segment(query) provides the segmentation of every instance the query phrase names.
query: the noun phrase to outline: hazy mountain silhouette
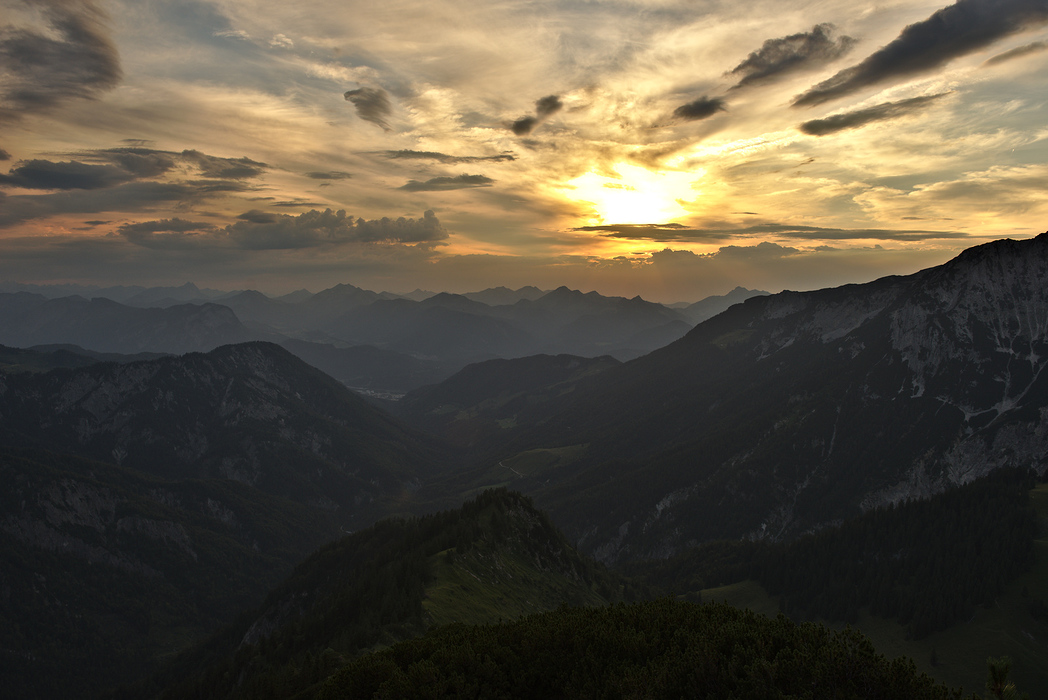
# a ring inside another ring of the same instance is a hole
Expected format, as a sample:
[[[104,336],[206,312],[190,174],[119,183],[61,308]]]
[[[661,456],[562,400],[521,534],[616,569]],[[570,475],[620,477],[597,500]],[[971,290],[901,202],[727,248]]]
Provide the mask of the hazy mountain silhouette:
[[[179,353],[210,350],[220,345],[257,339],[258,334],[248,330],[228,307],[209,303],[200,305],[182,304],[165,308],[134,308],[100,297],[89,300],[77,296],[48,299],[40,295],[22,292],[11,294],[0,294],[0,344],[24,347],[36,345],[70,343],[98,352],[132,353],[141,352]]]

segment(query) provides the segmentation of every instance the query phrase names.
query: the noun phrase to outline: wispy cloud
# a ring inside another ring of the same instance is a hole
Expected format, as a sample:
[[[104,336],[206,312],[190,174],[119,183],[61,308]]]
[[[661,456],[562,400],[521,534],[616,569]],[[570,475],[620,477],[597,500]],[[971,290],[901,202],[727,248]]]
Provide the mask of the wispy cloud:
[[[809,135],[822,136],[860,127],[872,123],[896,119],[922,111],[949,93],[934,94],[893,102],[883,103],[872,107],[805,122],[799,127],[801,131]]]
[[[805,92],[794,100],[794,106],[813,106],[845,96],[866,88],[934,70],[957,58],[983,48],[998,40],[1031,27],[1048,23],[1048,5],[1042,0],[959,0],[954,4],[939,10],[926,20],[907,26],[897,38],[859,63],[842,71]]]
[[[1010,50],[994,56],[985,61],[984,65],[990,66],[995,65],[1030,55],[1048,50],[1048,42],[1044,41],[1037,41]]]
[[[318,180],[340,180],[349,179],[353,176],[351,174],[343,171],[314,171],[305,173],[308,178]]]
[[[36,0],[31,4],[39,9],[49,31],[23,27],[6,26],[0,29],[0,72],[4,77],[0,82],[0,120],[18,119],[28,114],[43,111],[71,98],[90,99],[116,87],[123,76],[119,56],[108,30],[105,13],[92,0]]]
[[[487,156],[456,156],[438,152],[407,150],[384,151],[385,158],[396,159],[419,160],[432,160],[447,164],[461,164],[488,161],[495,162],[512,161],[517,160],[517,156],[510,152]]]

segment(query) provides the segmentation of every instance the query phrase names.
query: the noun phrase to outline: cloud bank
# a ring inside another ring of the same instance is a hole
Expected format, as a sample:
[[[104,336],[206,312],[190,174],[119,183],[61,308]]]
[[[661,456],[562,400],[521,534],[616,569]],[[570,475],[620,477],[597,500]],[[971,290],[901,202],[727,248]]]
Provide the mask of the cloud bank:
[[[117,232],[131,242],[142,247],[164,250],[187,250],[202,247],[230,247],[245,250],[289,250],[343,245],[353,243],[432,244],[446,239],[448,234],[433,212],[428,209],[420,219],[405,218],[369,220],[348,216],[344,210],[334,211],[327,209],[323,211],[314,210],[295,216],[276,214],[253,210],[240,215],[235,223],[219,228],[206,224],[177,218],[121,225]]]

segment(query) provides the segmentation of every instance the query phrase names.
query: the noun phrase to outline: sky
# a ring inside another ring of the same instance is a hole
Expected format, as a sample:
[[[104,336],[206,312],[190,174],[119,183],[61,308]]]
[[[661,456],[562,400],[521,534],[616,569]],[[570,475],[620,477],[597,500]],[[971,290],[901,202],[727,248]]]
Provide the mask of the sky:
[[[914,272],[946,261],[965,248],[997,238],[1026,238],[1048,230],[1048,0],[562,0],[558,1],[352,0],[0,0],[0,282],[167,285],[189,282],[221,289],[251,288],[274,294],[346,283],[379,291],[473,291],[494,286],[580,289],[665,302],[692,301],[740,286],[771,291],[812,289]]]

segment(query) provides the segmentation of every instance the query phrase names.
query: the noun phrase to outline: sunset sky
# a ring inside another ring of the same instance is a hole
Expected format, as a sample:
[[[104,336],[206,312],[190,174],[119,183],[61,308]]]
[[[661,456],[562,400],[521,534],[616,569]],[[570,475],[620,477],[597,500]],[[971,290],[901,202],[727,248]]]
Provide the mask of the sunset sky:
[[[197,285],[278,293],[348,283],[378,291],[471,291],[493,286],[569,287],[667,302],[691,301],[741,285],[769,290],[809,289],[917,271],[991,238],[1025,238],[1048,230],[1048,0],[653,0],[514,2],[304,0],[0,0],[0,281]]]

